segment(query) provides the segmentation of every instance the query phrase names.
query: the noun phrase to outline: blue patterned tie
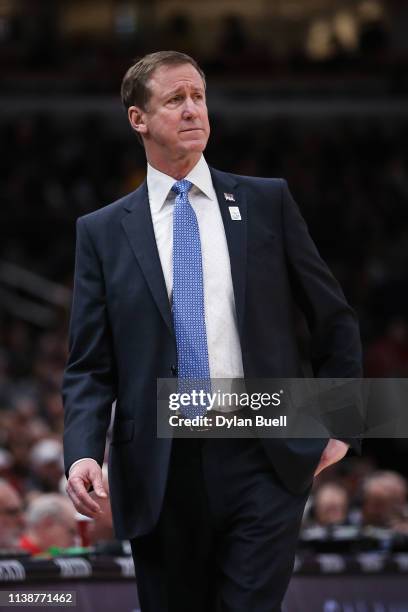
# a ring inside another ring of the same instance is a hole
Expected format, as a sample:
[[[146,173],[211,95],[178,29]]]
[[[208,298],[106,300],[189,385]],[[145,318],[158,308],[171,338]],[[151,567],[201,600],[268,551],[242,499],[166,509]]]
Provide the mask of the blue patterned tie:
[[[178,362],[179,392],[191,393],[191,389],[210,391],[210,374],[204,310],[204,291],[200,236],[197,218],[188,198],[188,193],[192,186],[190,181],[183,179],[175,183],[172,188],[176,194],[173,217],[173,316],[177,346]],[[191,404],[180,408],[181,413],[192,418],[206,414],[206,407],[202,405],[195,406]]]

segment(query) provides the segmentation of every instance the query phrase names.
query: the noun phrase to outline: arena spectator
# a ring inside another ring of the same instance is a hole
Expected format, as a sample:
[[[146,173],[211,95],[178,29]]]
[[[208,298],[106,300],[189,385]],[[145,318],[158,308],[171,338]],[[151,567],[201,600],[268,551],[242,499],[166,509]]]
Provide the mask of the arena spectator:
[[[404,478],[397,473],[392,471],[377,471],[367,478],[363,485],[361,520],[362,526],[372,526],[386,528],[395,528],[408,520],[407,507],[407,484]]]
[[[39,491],[44,493],[51,492],[58,492],[60,480],[64,472],[62,454],[62,443],[58,440],[50,438],[46,438],[35,444],[31,450],[30,455],[30,477],[27,488],[31,490]]]
[[[74,508],[69,500],[64,496],[60,494],[51,493],[40,495],[30,502],[25,515],[27,527],[19,542],[20,548],[34,554],[45,552],[51,547],[58,547],[63,548],[72,546],[76,544],[77,531]]]
[[[0,550],[13,550],[18,548],[18,543],[24,527],[22,499],[18,493],[6,480],[0,479]]]
[[[347,522],[347,518],[349,505],[349,501],[347,492],[345,488],[335,483],[325,483],[319,487],[314,495],[313,504],[313,514],[316,523],[322,526],[337,525],[343,524]]]

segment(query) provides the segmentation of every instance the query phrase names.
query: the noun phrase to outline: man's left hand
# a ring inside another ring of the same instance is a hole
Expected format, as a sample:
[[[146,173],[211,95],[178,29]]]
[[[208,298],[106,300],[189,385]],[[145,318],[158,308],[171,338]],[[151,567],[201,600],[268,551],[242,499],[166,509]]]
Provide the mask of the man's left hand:
[[[330,439],[324,450],[322,454],[318,465],[315,471],[314,476],[316,477],[320,472],[328,467],[333,464],[341,460],[346,454],[350,445],[338,439]]]

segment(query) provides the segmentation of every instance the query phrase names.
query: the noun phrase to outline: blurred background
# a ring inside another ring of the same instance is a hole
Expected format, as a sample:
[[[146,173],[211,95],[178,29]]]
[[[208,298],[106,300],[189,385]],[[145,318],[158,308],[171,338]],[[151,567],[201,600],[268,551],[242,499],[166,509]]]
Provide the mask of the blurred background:
[[[206,71],[212,134],[205,158],[212,166],[235,173],[286,178],[322,255],[327,260],[359,315],[364,346],[366,377],[406,377],[408,373],[408,247],[408,3],[400,0],[155,0],[0,0],[0,180],[0,523],[0,550],[18,545],[31,553],[76,542],[72,519],[64,503],[61,440],[63,414],[59,388],[67,352],[67,332],[73,272],[76,218],[108,203],[136,188],[145,176],[144,152],[131,132],[119,98],[121,77],[136,57],[161,49],[175,49],[193,55]],[[351,456],[317,480],[304,528],[314,525],[372,526],[401,534],[408,533],[406,441],[367,440],[362,458]],[[106,525],[94,530],[93,541],[112,538],[109,516]],[[55,530],[52,542],[44,538],[56,520],[65,533]]]

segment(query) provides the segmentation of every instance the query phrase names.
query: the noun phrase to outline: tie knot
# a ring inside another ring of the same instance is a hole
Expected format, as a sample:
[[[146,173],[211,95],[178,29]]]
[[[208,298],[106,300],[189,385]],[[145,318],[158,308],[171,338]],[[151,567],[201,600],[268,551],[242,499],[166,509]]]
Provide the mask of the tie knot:
[[[173,185],[171,189],[178,195],[187,195],[192,186],[191,182],[185,179],[181,179],[183,180],[178,181]]]

